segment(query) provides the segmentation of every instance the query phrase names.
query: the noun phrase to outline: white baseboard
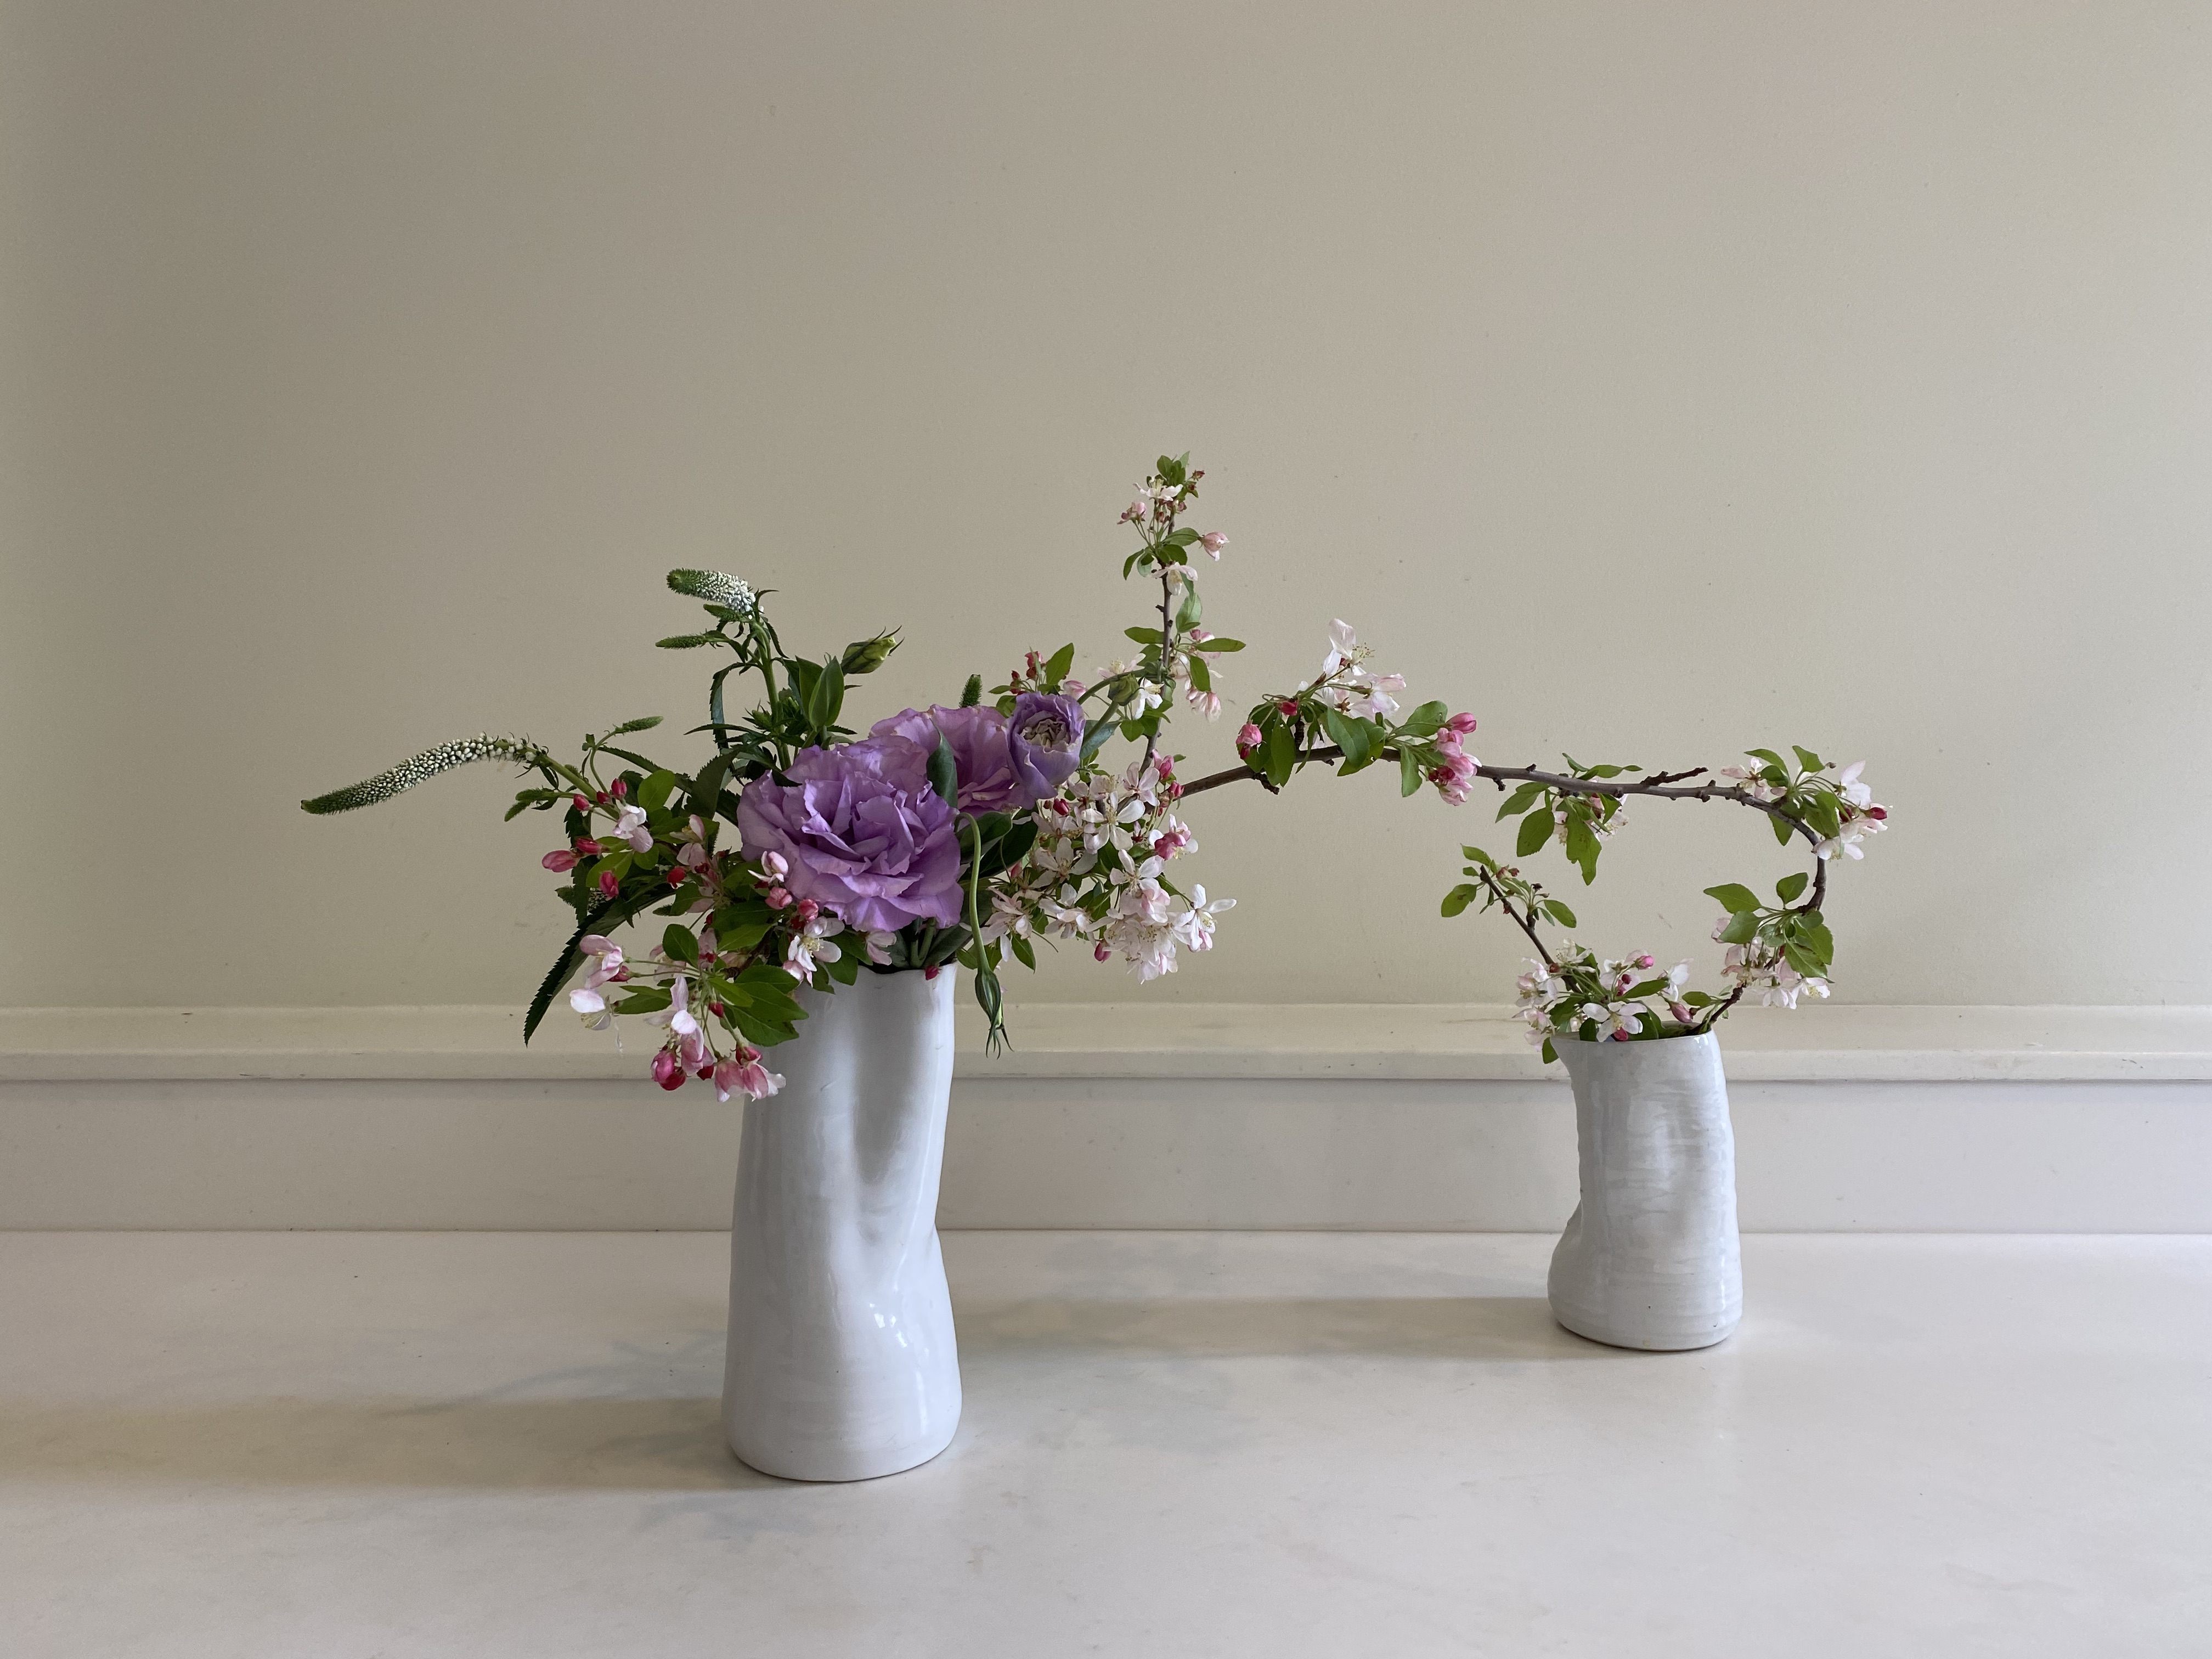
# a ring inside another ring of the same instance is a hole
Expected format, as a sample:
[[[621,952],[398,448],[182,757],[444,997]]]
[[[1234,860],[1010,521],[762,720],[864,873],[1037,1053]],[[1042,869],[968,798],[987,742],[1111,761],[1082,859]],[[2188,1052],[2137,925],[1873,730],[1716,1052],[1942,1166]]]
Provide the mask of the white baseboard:
[[[566,1023],[525,1053],[511,1013],[468,1010],[10,1011],[0,1013],[0,1225],[27,1228],[708,1228],[726,1224],[738,1115],[700,1088],[665,1095],[639,1078],[641,1055],[584,1043]],[[941,1218],[948,1226],[1553,1230],[1574,1205],[1574,1134],[1569,1099],[1492,1008],[1229,1007],[1023,1008],[1012,1057],[963,1056],[950,1133]],[[1735,1022],[1726,1032],[1744,1225],[1752,1230],[2212,1231],[2212,1015],[2203,1010],[1820,1009]]]

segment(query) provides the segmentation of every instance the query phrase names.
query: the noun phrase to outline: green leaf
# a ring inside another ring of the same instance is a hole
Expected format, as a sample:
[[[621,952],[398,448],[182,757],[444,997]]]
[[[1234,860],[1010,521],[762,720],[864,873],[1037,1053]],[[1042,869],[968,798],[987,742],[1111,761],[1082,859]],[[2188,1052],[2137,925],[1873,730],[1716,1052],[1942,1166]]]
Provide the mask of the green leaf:
[[[1706,894],[1722,903],[1723,908],[1732,915],[1747,911],[1756,911],[1759,907],[1759,899],[1752,890],[1739,884],[1725,884],[1704,890]]]
[[[1180,486],[1187,482],[1187,471],[1188,453],[1178,459],[1162,456],[1156,462],[1156,473],[1163,483],[1171,486]]]
[[[1187,659],[1191,687],[1200,692],[1207,692],[1212,690],[1210,670],[1204,658],[1194,655]]]
[[[948,738],[940,731],[939,743],[931,755],[927,768],[929,781],[933,790],[948,805],[957,808],[957,765],[956,755]]]
[[[1158,629],[1132,627],[1124,630],[1126,636],[1137,643],[1158,645],[1163,641],[1163,635]]]
[[[1528,811],[1544,792],[1544,786],[1539,782],[1528,781],[1522,784],[1507,797],[1496,815],[1496,821],[1502,821],[1507,817],[1517,816]]]
[[[1037,966],[1034,948],[1030,940],[1022,935],[1009,933],[1006,940],[1014,956],[1027,968],[1034,971]]]
[[[665,808],[679,782],[677,774],[662,769],[654,772],[645,779],[639,788],[638,803],[650,811],[658,811]]]
[[[1770,815],[1769,821],[1778,842],[1787,846],[1795,832],[1793,826],[1783,817]]]
[[[1760,759],[1777,768],[1786,769],[1786,764],[1777,752],[1765,749],[1753,749],[1744,751],[1750,757]]]
[[[1808,884],[1809,877],[1802,872],[1796,872],[1784,878],[1777,884],[1776,891],[1780,901],[1785,905],[1793,902]]]
[[[1368,738],[1364,722],[1349,719],[1335,708],[1323,706],[1320,710],[1322,725],[1329,738],[1344,753],[1347,770],[1355,769],[1368,759]]]
[[[1199,533],[1191,528],[1179,528],[1164,538],[1164,545],[1176,549],[1187,549],[1195,544],[1199,539]]]
[[[1541,902],[1540,908],[1557,924],[1571,929],[1577,926],[1577,919],[1573,911],[1560,901],[1547,898]]]
[[[670,990],[656,987],[643,987],[631,992],[612,1006],[614,1012],[624,1015],[655,1012],[667,1008],[672,1005],[672,998]]]
[[[1719,942],[1735,945],[1745,944],[1752,940],[1759,929],[1759,917],[1754,911],[1731,913],[1729,921],[1717,935]]]
[[[1401,747],[1399,753],[1401,777],[1401,798],[1407,798],[1419,792],[1424,781],[1422,770],[1419,760],[1409,747]]]
[[[844,690],[844,677],[842,666],[835,657],[824,661],[809,691],[806,700],[806,714],[810,726],[818,732],[825,732],[835,725],[841,709]]]
[[[1234,653],[1246,648],[1245,643],[1238,640],[1219,637],[1193,644],[1191,648],[1195,651],[1214,653]]]
[[[1590,767],[1584,769],[1583,775],[1592,780],[1609,779],[1621,775],[1626,769],[1620,766],[1607,764]]]
[[[1540,1049],[1541,1059],[1546,1063],[1555,1063],[1559,1058],[1553,1042],[1548,1037]]]
[[[1815,773],[1824,769],[1825,763],[1818,755],[1802,746],[1792,744],[1793,750],[1799,759],[1804,772]]]
[[[1103,716],[1089,723],[1079,753],[1080,763],[1087,765],[1110,738],[1117,728],[1117,722],[1109,716]]]
[[[1255,757],[1262,762],[1261,769],[1270,783],[1279,789],[1289,782],[1297,759],[1297,750],[1295,739],[1287,726],[1278,724],[1267,732],[1261,748]]]
[[[698,959],[696,938],[690,930],[679,924],[672,923],[665,929],[662,942],[662,949],[672,959],[696,964]]]
[[[1462,846],[1461,850],[1464,857],[1489,869],[1494,870],[1498,867],[1495,860],[1482,848],[1473,846]]]
[[[1442,901],[1441,914],[1445,918],[1455,917],[1463,913],[1471,902],[1481,896],[1483,890],[1476,884],[1462,884],[1452,889]]]
[[[982,690],[982,676],[979,673],[969,675],[964,684],[958,706],[962,708],[971,708],[980,705]]]
[[[1440,701],[1431,701],[1417,707],[1400,726],[1400,732],[1419,738],[1429,738],[1441,728],[1449,715],[1448,705]]]
[[[722,786],[727,776],[731,757],[726,753],[718,755],[704,765],[693,779],[686,794],[690,813],[710,821],[716,813]]]
[[[1046,690],[1055,691],[1072,667],[1075,651],[1074,643],[1069,642],[1053,653],[1044,665],[1042,680]]]
[[[1799,943],[1820,963],[1820,971],[1825,974],[1833,962],[1834,943],[1831,931],[1824,925],[1816,923],[1802,930],[1799,935]]]
[[[1826,971],[1826,964],[1813,951],[1795,942],[1784,946],[1783,954],[1786,962],[1801,974],[1809,976],[1820,975]]]
[[[1554,831],[1554,821],[1551,811],[1539,809],[1529,812],[1522,818],[1516,841],[1516,856],[1521,858],[1529,857],[1540,849]]]
[[[1594,882],[1595,866],[1601,850],[1599,841],[1585,817],[1571,817],[1569,823],[1566,850],[1569,860],[1580,866],[1585,885]]]
[[[1196,627],[1202,620],[1202,605],[1198,588],[1194,581],[1187,585],[1183,599],[1176,613],[1176,625],[1180,629],[1186,630]]]

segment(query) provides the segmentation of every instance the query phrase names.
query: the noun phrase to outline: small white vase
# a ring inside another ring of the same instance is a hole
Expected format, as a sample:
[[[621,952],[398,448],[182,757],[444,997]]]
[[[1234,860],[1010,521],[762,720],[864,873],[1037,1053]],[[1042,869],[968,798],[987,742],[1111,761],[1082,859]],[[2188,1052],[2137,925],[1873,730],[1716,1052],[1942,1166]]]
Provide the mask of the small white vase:
[[[799,993],[808,1014],[795,1041],[768,1052],[767,1062],[787,1079],[778,1095],[746,1104],[735,1198],[723,1419],[731,1448],[744,1463],[769,1474],[801,1480],[850,1481],[896,1474],[933,1458],[953,1439],[963,1405],[953,1320],[935,1221],[953,1058],[953,971],[861,972],[854,984],[830,994]]]
[[[1553,1253],[1547,1289],[1554,1317],[1569,1330],[1607,1344],[1650,1351],[1706,1347],[1729,1336],[1741,1318],[1741,1291],[1732,1132],[1717,1038],[1705,1035],[1626,1042],[1553,1039],[1574,1087],[1579,1144],[1580,1200]]]

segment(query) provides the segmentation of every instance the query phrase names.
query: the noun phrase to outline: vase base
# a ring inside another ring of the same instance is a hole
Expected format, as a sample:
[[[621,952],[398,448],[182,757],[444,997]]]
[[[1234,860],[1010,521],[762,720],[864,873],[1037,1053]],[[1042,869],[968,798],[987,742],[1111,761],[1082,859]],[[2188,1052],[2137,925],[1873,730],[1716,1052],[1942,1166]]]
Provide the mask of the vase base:
[[[1688,1326],[1667,1321],[1642,1324],[1589,1316],[1553,1302],[1551,1308],[1556,1322],[1572,1334],[1607,1346],[1643,1352],[1687,1352],[1710,1347],[1729,1340],[1740,1323],[1740,1311],[1722,1321]]]
[[[748,1468],[778,1479],[813,1483],[847,1483],[884,1478],[915,1468],[937,1458],[951,1445],[957,1429],[957,1419],[944,1435],[895,1447],[860,1449],[820,1447],[798,1450],[740,1448],[733,1437],[728,1442],[732,1455]]]

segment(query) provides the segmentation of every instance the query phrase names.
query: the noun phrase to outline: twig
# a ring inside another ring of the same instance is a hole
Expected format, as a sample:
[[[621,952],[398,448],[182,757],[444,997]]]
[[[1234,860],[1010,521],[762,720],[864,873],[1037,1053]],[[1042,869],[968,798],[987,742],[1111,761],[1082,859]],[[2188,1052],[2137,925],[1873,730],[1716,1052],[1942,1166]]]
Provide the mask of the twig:
[[[1533,924],[1534,910],[1533,904],[1527,918],[1516,909],[1489,870],[1478,870],[1479,877],[1509,916],[1522,930],[1534,947],[1547,967],[1557,970],[1558,964],[1546,948]]]

